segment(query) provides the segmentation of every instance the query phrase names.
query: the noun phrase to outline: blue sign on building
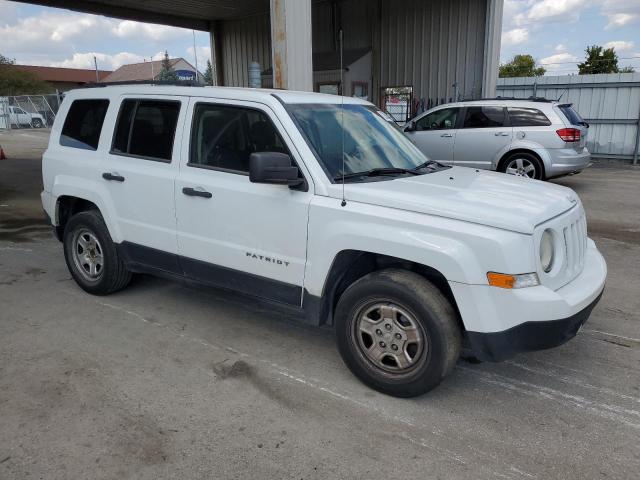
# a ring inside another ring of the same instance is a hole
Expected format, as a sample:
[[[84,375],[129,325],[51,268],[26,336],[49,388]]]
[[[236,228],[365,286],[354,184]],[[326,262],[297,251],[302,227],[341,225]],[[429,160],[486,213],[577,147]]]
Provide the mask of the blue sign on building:
[[[175,72],[178,78],[178,80],[185,81],[195,81],[196,79],[196,74],[194,71],[186,70],[176,70]]]

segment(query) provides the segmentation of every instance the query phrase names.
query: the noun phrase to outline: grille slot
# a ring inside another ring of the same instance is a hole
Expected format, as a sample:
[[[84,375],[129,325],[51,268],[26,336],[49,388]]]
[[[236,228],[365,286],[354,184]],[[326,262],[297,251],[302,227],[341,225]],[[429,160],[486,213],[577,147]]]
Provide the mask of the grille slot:
[[[586,219],[583,215],[563,229],[563,234],[565,243],[567,264],[566,265],[567,272],[571,279],[583,270],[586,248]]]

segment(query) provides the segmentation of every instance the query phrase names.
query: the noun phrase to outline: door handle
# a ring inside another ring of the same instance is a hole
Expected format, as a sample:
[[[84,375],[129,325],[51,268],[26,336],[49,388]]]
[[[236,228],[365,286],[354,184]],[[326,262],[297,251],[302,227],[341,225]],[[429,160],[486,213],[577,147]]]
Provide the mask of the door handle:
[[[493,134],[496,136],[508,136],[509,134],[505,132],[497,132]]]
[[[439,136],[449,138],[453,137],[453,134],[449,133],[444,133]]]
[[[125,178],[124,177],[120,175],[115,173],[106,172],[102,174],[102,178],[106,180],[111,181],[124,182]]]
[[[184,194],[188,196],[194,196],[199,197],[206,198],[208,199],[213,197],[212,193],[202,190],[195,189],[191,187],[184,187],[182,190],[183,194]]]

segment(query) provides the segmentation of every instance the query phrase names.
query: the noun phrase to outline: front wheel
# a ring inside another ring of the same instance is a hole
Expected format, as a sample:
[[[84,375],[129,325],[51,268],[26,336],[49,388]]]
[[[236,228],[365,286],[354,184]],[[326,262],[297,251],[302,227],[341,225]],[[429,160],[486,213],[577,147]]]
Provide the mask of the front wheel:
[[[512,154],[502,162],[499,170],[504,173],[533,179],[544,180],[544,168],[542,163],[539,158],[532,154],[524,152]]]
[[[44,125],[42,120],[38,118],[36,118],[32,120],[32,127],[35,128],[42,128]]]
[[[461,334],[454,309],[451,304],[436,287],[418,274],[406,270],[388,269],[369,274],[352,284],[341,297],[336,308],[335,319],[338,348],[345,363],[358,378],[370,387],[387,394],[399,397],[411,397],[423,394],[436,387],[453,368],[460,354]]]

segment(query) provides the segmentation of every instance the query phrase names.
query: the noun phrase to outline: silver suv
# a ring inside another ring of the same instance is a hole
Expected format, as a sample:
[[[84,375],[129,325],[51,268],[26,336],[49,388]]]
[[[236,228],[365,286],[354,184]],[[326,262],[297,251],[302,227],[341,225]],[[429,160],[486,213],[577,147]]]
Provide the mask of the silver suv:
[[[497,98],[444,104],[418,115],[403,128],[405,132],[416,146],[429,158],[445,164],[495,170],[515,175],[544,180],[550,178],[580,172],[590,164],[590,154],[585,144],[589,126],[570,104],[542,99],[531,99],[525,100]]]

